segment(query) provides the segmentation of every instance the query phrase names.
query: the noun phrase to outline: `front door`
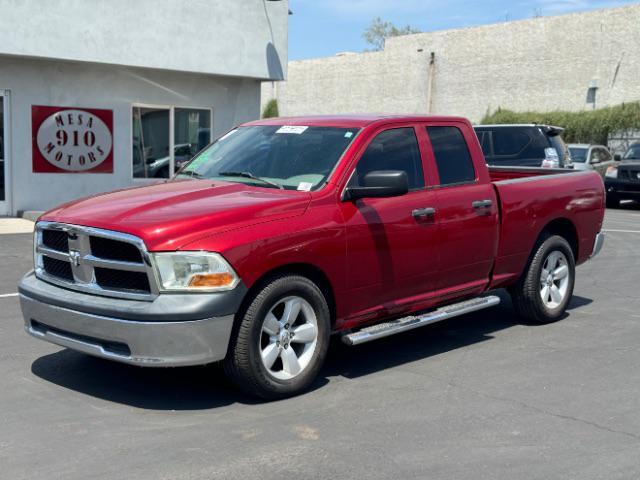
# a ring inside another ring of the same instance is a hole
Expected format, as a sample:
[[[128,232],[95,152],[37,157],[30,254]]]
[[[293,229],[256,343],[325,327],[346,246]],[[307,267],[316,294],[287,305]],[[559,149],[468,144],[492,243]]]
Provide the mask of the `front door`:
[[[351,316],[354,322],[369,320],[379,316],[400,313],[409,309],[426,293],[432,291],[438,266],[437,229],[434,216],[427,212],[435,211],[436,193],[426,188],[423,158],[414,125],[407,125],[384,129],[376,134],[361,155],[349,181],[349,185],[357,187],[368,172],[380,170],[403,170],[407,173],[410,191],[405,195],[388,198],[370,198],[342,202],[341,206],[347,234],[347,269]]]
[[[4,90],[0,90],[0,215],[8,215],[7,200],[7,188],[6,183],[8,180],[7,169],[8,171],[8,141],[7,137],[8,125],[8,120],[6,112],[8,111],[8,97]]]

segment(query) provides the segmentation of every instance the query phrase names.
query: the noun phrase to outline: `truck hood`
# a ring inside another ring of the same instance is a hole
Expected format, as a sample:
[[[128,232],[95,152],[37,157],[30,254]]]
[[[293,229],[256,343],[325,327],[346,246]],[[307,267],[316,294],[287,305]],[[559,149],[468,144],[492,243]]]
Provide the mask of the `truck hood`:
[[[94,196],[65,204],[44,214],[40,220],[95,227],[136,235],[144,241],[150,251],[177,250],[183,246],[204,237],[260,223],[301,215],[306,209],[312,196],[307,192],[261,188],[242,184],[207,180],[179,180],[148,186],[131,188]]]

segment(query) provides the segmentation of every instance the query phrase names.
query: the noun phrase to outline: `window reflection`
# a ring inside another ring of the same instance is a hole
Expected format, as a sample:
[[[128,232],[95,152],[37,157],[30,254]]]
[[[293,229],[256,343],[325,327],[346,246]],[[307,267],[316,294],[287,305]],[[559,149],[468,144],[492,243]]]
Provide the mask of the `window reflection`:
[[[153,108],[133,107],[133,178],[168,178],[170,160],[169,151],[170,137],[169,124],[170,110]]]
[[[175,108],[174,127],[174,150],[175,160],[174,171],[176,171],[196,154],[210,143],[211,137],[211,111],[207,109],[199,109]]]

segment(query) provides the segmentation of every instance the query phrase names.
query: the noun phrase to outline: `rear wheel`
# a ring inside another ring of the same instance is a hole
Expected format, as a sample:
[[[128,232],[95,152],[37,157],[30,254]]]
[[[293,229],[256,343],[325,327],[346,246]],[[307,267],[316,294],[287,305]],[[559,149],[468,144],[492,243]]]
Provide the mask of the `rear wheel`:
[[[560,319],[565,312],[573,293],[575,277],[575,261],[572,249],[566,240],[559,236],[550,236],[538,244],[536,251],[525,274],[517,284],[512,288],[511,293],[514,306],[518,313],[529,320],[538,323],[548,323]]]
[[[275,278],[255,295],[239,322],[225,362],[225,369],[234,383],[247,393],[267,399],[281,398],[296,395],[308,388],[315,378],[324,361],[329,343],[330,319],[327,303],[320,289],[306,277],[288,275]]]

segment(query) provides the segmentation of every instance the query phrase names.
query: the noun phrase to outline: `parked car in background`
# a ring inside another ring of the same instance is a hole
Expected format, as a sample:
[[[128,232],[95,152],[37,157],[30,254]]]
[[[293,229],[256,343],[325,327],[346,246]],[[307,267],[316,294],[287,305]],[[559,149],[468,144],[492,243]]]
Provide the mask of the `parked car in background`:
[[[563,128],[554,126],[535,124],[514,125],[478,125],[474,127],[479,140],[488,165],[495,166],[536,167],[551,168],[573,168],[570,153],[562,138]]]
[[[603,244],[604,186],[596,172],[487,166],[469,120],[440,116],[325,116],[259,120],[233,130],[205,149],[168,182],[94,196],[63,205],[43,215],[35,228],[35,270],[25,276],[18,288],[27,331],[34,337],[100,357],[135,365],[156,367],[203,364],[223,360],[227,374],[245,391],[264,398],[279,398],[299,393],[311,386],[327,354],[330,334],[340,335],[347,345],[356,345],[492,306],[501,301],[488,291],[508,287],[516,312],[535,323],[547,323],[561,319],[572,296],[577,266],[597,254]]]
[[[631,200],[640,201],[640,142],[632,145],[622,157],[621,161],[609,167],[605,176],[605,183],[607,207],[614,208],[618,207],[621,200]]]
[[[593,170],[599,173],[604,177],[609,167],[616,163],[608,148],[602,145],[584,144],[569,144],[568,146],[573,164],[576,170]]]

